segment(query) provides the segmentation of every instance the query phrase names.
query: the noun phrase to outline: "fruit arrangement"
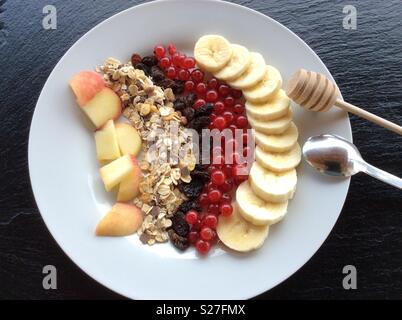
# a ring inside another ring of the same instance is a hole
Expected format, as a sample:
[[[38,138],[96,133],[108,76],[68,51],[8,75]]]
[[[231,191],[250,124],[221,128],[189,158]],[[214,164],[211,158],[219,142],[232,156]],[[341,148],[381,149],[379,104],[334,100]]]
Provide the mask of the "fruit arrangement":
[[[95,128],[96,156],[100,164],[100,174],[106,191],[115,192],[117,202],[98,224],[95,233],[99,236],[124,236],[137,233],[143,243],[151,244],[169,241],[181,251],[193,245],[200,254],[205,255],[219,242],[234,250],[244,252],[259,248],[267,237],[270,225],[278,222],[286,215],[288,200],[294,196],[297,180],[295,168],[300,163],[300,149],[297,128],[293,122],[289,99],[281,88],[282,80],[279,71],[266,64],[263,56],[240,45],[232,44],[220,35],[205,35],[198,40],[194,48],[194,58],[179,52],[173,44],[167,46],[157,45],[151,55],[142,57],[135,53],[126,65],[113,57],[95,71],[81,71],[69,81],[78,104]],[[172,157],[174,148],[178,149],[178,154]],[[172,128],[178,129],[175,135],[171,135]],[[127,121],[121,122],[122,114]]]

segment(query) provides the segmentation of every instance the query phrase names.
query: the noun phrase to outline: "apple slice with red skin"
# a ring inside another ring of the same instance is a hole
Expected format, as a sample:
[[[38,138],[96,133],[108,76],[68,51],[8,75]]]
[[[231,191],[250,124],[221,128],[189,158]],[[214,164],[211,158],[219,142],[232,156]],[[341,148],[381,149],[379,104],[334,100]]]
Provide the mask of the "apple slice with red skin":
[[[130,235],[134,233],[138,230],[141,225],[143,221],[143,213],[139,208],[132,204],[120,203],[116,203],[112,208],[99,222],[96,228],[95,232],[97,236],[126,236]]]
[[[117,201],[122,202],[129,201],[135,198],[139,193],[139,189],[140,183],[142,179],[142,173],[137,161],[133,156],[132,160],[135,164],[133,167],[132,172],[126,175],[120,183],[117,195]]]
[[[69,83],[71,88],[75,94],[78,105],[82,107],[95,97],[95,95],[101,91],[105,87],[105,83],[102,77],[99,73],[92,71],[82,71],[77,74],[71,79]]]

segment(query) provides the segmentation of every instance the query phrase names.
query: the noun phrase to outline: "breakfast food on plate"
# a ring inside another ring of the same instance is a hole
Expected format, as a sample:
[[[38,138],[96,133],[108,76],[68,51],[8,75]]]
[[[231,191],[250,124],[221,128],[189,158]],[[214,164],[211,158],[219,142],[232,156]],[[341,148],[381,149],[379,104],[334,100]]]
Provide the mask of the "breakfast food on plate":
[[[269,225],[267,224],[259,226],[253,224],[244,219],[239,213],[236,204],[233,204],[234,210],[230,216],[220,216],[217,231],[220,240],[228,247],[236,251],[245,252],[256,249],[262,246],[268,235],[269,229]]]
[[[289,171],[297,167],[301,160],[301,150],[300,146],[297,142],[289,151],[280,153],[265,151],[258,146],[256,147],[255,152],[256,161],[263,167],[269,170],[276,172],[284,172]]]
[[[117,123],[116,126],[116,130],[118,145],[122,154],[125,155],[132,155],[136,156],[140,153],[142,144],[142,140],[137,130],[131,125],[127,123]]]
[[[292,149],[297,142],[298,136],[298,130],[295,124],[292,122],[289,127],[286,131],[279,135],[269,135],[256,131],[255,134],[255,139],[258,146],[265,151],[278,152],[276,153],[286,152]]]
[[[134,157],[129,155],[125,155],[115,160],[104,166],[100,170],[100,174],[105,187],[106,191],[110,191],[117,185],[131,172],[138,166],[137,162]]]
[[[233,48],[229,42],[223,37],[219,35],[205,35],[198,40],[195,46],[194,51],[194,56],[197,61],[198,65],[202,68],[207,71],[212,72],[222,69],[230,60],[232,56],[233,52]]]
[[[274,96],[278,92],[282,85],[282,78],[278,70],[272,66],[266,65],[266,72],[262,80],[254,86],[243,90],[243,93],[247,101],[255,103],[262,103],[267,101]]]
[[[251,187],[255,194],[259,196],[262,200],[273,202],[284,202],[293,197],[295,191],[297,180],[296,170],[294,169],[280,173],[276,173],[265,169],[256,162],[254,162],[251,168],[250,173],[249,179]]]
[[[96,232],[97,236],[124,236],[136,233],[142,243],[150,245],[170,241],[178,249],[183,251],[192,246],[204,256],[219,242],[236,251],[245,252],[259,248],[267,238],[270,226],[282,220],[286,214],[289,200],[293,197],[297,184],[296,168],[301,158],[297,127],[293,122],[289,99],[281,88],[283,81],[278,70],[268,64],[262,55],[239,44],[232,44],[221,35],[204,35],[194,45],[194,58],[179,52],[173,44],[166,46],[156,45],[152,54],[145,56],[133,53],[129,62],[125,63],[112,57],[94,71],[82,71],[72,78],[70,84],[79,105],[95,126],[96,157],[101,165],[100,172],[106,191],[116,190],[116,203],[97,225]],[[125,116],[126,122],[120,122],[120,115]],[[212,146],[204,141],[213,141]]]
[[[283,219],[287,211],[288,201],[281,202],[277,203],[271,202],[267,202],[262,199],[255,194],[251,188],[249,182],[245,181],[238,187],[236,193],[236,197],[238,208],[239,213],[243,216],[243,218],[256,225],[269,225],[274,224],[278,222]]]
[[[116,203],[111,209],[99,222],[96,228],[96,235],[101,236],[126,236],[135,233],[141,225],[143,221],[143,214],[139,208],[134,205],[130,204],[122,203]]]
[[[95,139],[96,147],[97,159],[101,161],[104,160],[115,160],[121,156],[120,149],[118,143],[116,131],[115,126],[113,120],[109,120],[103,127],[95,132]]]
[[[81,108],[96,96],[95,95],[105,88],[105,84],[102,76],[98,73],[94,71],[82,71],[75,75],[70,81],[70,86],[74,93],[76,97],[77,103]]]
[[[114,91],[109,88],[105,87],[100,91],[90,100],[84,105],[80,107],[88,117],[92,123],[96,128],[102,127],[108,120],[112,119],[116,119],[120,117],[122,111],[121,106],[121,102],[119,97]]]

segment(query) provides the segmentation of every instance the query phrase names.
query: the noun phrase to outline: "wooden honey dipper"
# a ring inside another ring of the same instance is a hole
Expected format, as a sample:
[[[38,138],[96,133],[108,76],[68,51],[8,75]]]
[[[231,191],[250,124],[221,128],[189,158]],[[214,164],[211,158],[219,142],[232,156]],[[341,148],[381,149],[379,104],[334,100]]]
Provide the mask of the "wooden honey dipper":
[[[315,72],[299,69],[292,77],[289,81],[287,86],[286,93],[291,99],[304,108],[309,110],[319,112],[328,110],[334,105],[342,109],[379,125],[400,135],[402,135],[402,127],[392,122],[375,115],[351,104],[338,99],[339,91],[336,85],[323,75]]]

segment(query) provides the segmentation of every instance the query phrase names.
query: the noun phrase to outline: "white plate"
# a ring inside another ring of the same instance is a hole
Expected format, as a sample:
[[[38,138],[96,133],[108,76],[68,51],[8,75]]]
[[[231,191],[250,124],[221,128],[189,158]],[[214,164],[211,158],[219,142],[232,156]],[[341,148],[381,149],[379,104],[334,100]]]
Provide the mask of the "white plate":
[[[331,75],[316,54],[298,37],[279,23],[255,11],[231,3],[200,0],[175,0],[149,3],[131,8],[108,19],[94,28],[73,45],[56,66],[45,84],[36,107],[31,127],[29,145],[29,167],[32,186],[39,209],[50,232],[67,255],[86,273],[105,286],[127,297],[139,299],[240,299],[253,297],[275,286],[290,276],[306,263],[322,244],[332,229],[340,213],[348,190],[349,180],[327,178],[317,174],[303,163],[298,170],[299,181],[295,198],[291,201],[286,219],[271,228],[269,238],[260,250],[244,255],[235,254],[216,249],[206,258],[199,258],[192,248],[183,254],[176,251],[170,244],[147,246],[140,244],[136,236],[121,238],[99,238],[94,236],[94,229],[98,221],[113,204],[113,199],[104,191],[98,172],[93,134],[89,130],[68,86],[68,79],[81,70],[92,69],[111,55],[127,61],[133,52],[150,53],[155,44],[172,42],[189,53],[198,37],[208,33],[222,34],[232,42],[244,45],[251,50],[261,52],[268,62],[280,70],[286,83],[292,73],[300,67]],[[301,145],[310,135],[325,133],[339,134],[351,141],[351,128],[346,114],[335,110],[325,114],[313,114],[294,107],[296,122],[301,133],[299,141]]]

